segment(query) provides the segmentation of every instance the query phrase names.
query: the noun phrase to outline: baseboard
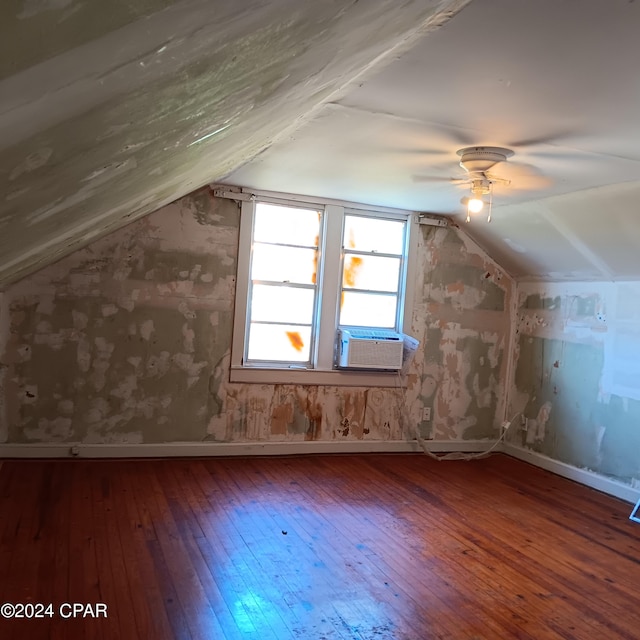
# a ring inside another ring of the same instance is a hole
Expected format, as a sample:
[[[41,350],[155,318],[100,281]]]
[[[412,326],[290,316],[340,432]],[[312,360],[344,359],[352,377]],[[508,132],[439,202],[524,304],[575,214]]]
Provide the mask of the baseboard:
[[[72,457],[95,458],[142,458],[165,457],[195,457],[316,454],[351,453],[383,453],[420,452],[421,450],[416,441],[376,441],[359,440],[355,441],[302,441],[239,443],[205,442],[198,443],[186,442],[147,444],[76,444],[72,443],[38,444],[0,444],[0,458],[61,458]],[[487,450],[494,442],[485,440],[456,441],[434,440],[429,442],[432,452],[478,452]]]
[[[239,443],[205,442],[198,443],[186,442],[146,444],[77,444],[69,443],[35,444],[0,444],[0,459],[21,458],[67,458],[71,457],[94,458],[144,458],[187,457],[253,456],[359,453],[417,453],[421,450],[416,441],[377,441],[358,440],[354,441],[302,441]],[[588,470],[578,468],[527,449],[506,443],[496,447],[495,452],[501,452],[623,500],[635,504],[640,498],[640,490]],[[432,452],[484,452],[493,445],[495,441],[481,440],[459,441],[433,440],[428,442]]]
[[[640,490],[589,470],[579,468],[553,459],[540,453],[510,444],[505,443],[502,449],[503,453],[532,464],[546,470],[575,481],[627,502],[635,504],[640,498]]]

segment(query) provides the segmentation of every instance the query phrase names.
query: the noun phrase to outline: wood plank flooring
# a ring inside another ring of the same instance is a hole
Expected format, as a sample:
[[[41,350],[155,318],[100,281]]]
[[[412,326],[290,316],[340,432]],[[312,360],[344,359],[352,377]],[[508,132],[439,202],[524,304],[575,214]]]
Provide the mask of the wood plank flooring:
[[[355,639],[363,640],[490,639],[640,639],[640,525],[629,521],[630,505],[503,455],[471,462],[438,462],[413,454],[366,455],[126,461],[60,460],[5,460],[0,467],[0,603],[26,604],[23,614],[30,616],[36,603],[53,606],[43,618],[0,619],[0,639],[216,640]],[[73,616],[64,603],[93,604],[95,608]],[[107,617],[94,618],[96,602],[106,605]]]

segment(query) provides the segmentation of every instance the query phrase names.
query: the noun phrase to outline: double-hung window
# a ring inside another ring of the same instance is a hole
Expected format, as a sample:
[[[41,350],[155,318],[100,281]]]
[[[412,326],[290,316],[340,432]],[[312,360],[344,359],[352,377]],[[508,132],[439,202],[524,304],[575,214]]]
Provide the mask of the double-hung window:
[[[242,362],[258,366],[293,365],[312,366],[318,298],[318,269],[322,210],[305,209],[258,202],[253,217],[253,227],[245,334],[246,347]]]
[[[231,381],[314,384],[395,384],[396,377],[388,374],[341,371],[336,368],[336,335],[340,328],[362,328],[402,332],[408,329],[411,313],[411,245],[416,243],[412,213],[389,210],[380,211],[332,203],[294,201],[265,195],[243,203],[241,219],[235,316],[231,366]]]

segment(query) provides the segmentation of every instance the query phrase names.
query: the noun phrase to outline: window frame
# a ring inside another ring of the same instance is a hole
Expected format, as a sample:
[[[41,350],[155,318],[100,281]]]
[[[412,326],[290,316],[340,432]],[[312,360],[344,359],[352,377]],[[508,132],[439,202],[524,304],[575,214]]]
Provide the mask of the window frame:
[[[316,283],[300,283],[270,282],[266,281],[259,283],[262,285],[278,287],[291,287],[309,290],[313,291],[313,306],[311,316],[311,341],[309,347],[309,355],[307,361],[290,361],[286,368],[294,367],[307,369],[312,368],[315,361],[317,334],[314,329],[318,323],[318,319],[321,303],[321,287],[318,281],[321,270],[322,253],[321,248],[324,243],[324,219],[325,215],[323,207],[315,205],[307,209],[317,211],[319,215],[318,232],[316,252]],[[247,291],[245,296],[246,312],[243,346],[242,361],[244,367],[265,369],[280,368],[281,362],[255,359],[249,362],[248,357],[251,329],[251,312],[253,291],[256,285],[251,276],[253,270],[254,258],[253,244],[263,244],[260,240],[253,240],[255,229],[255,217],[256,205],[260,203],[272,204],[261,199],[253,202],[251,214],[251,229],[252,245],[249,251],[248,261],[249,275],[246,279]],[[279,205],[294,209],[300,209],[307,208],[300,205]],[[285,243],[280,243],[276,246],[285,247],[292,246]],[[254,323],[261,324],[261,322],[254,319]],[[292,326],[296,324],[292,322]]]
[[[412,321],[418,235],[418,214],[414,212],[310,197],[252,191],[250,198],[243,199],[240,220],[235,303],[230,370],[230,382],[270,384],[304,384],[317,385],[390,387],[399,385],[398,373],[385,371],[354,371],[334,368],[334,350],[339,317],[339,298],[341,293],[344,256],[343,245],[343,233],[344,215],[351,215],[406,220],[405,248],[401,269],[397,316],[400,332],[409,333]],[[243,364],[250,307],[248,298],[250,289],[253,216],[258,202],[303,208],[322,208],[317,283],[316,333],[311,356],[312,369],[295,363],[281,366],[277,363]],[[330,296],[335,296],[334,300],[324,301]]]
[[[380,213],[373,213],[369,211],[357,211],[346,207],[342,213],[342,226],[344,230],[345,218],[349,216],[368,218],[378,218],[382,220],[397,220],[405,223],[402,253],[398,255],[378,254],[345,247],[343,233],[340,240],[341,250],[341,263],[340,278],[338,286],[340,297],[345,292],[378,293],[384,295],[383,290],[366,290],[344,286],[344,280],[345,260],[348,255],[373,256],[398,258],[400,262],[398,276],[398,282],[394,294],[397,298],[394,327],[374,327],[370,325],[363,326],[340,322],[341,308],[338,304],[336,320],[336,329],[342,328],[347,329],[352,328],[356,329],[369,328],[403,332],[404,326],[404,305],[407,277],[407,268],[409,244],[410,226],[409,216],[405,215],[398,216]]]

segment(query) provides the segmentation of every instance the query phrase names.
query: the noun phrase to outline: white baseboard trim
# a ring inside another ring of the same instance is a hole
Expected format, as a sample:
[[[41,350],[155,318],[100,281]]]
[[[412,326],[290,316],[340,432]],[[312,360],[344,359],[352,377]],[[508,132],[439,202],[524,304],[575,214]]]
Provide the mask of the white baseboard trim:
[[[421,449],[416,441],[377,441],[358,440],[354,441],[299,441],[240,443],[206,442],[197,443],[189,442],[142,444],[84,444],[62,443],[40,444],[0,444],[0,468],[3,459],[67,458],[71,457],[94,458],[145,458],[196,457],[302,455],[306,454],[373,453],[419,453]],[[505,443],[496,447],[495,452],[501,452],[633,504],[640,500],[640,490],[588,470],[575,467],[521,447]],[[433,440],[429,442],[431,452],[482,452],[490,448],[496,441],[484,440],[454,441]],[[77,454],[71,453],[77,447]]]
[[[186,442],[148,444],[75,444],[71,443],[33,444],[0,444],[0,458],[63,458],[72,457],[95,458],[143,458],[166,457],[205,457],[228,456],[274,455],[324,454],[343,453],[382,453],[421,452],[420,448],[416,441],[376,441],[359,440],[355,441],[298,441],[241,443],[205,442],[198,443]],[[495,442],[484,440],[454,441],[435,440],[429,441],[431,452],[479,452],[487,449]]]
[[[640,490],[589,470],[576,467],[541,454],[509,443],[504,443],[502,450],[505,454],[530,463],[536,466],[600,491],[630,503],[635,504],[640,498]]]

